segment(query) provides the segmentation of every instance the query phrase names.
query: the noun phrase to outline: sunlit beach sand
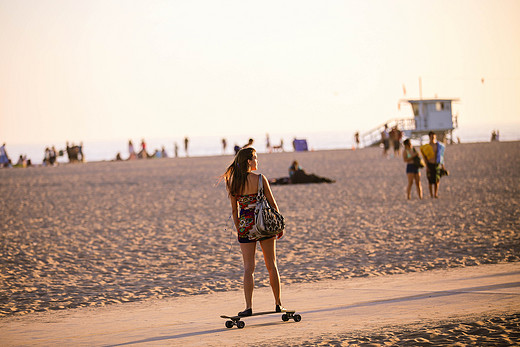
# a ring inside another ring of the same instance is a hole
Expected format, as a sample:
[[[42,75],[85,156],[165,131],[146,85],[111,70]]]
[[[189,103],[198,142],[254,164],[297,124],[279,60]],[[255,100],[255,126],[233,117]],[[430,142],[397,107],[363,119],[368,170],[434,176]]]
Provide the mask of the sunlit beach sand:
[[[70,308],[109,306],[122,307],[148,301],[233,291],[241,288],[242,266],[240,253],[229,218],[230,209],[223,184],[216,186],[219,176],[232,158],[228,156],[92,163],[43,168],[0,170],[1,218],[0,313],[4,316],[0,323],[14,319],[21,320],[40,311],[66,312]],[[323,281],[382,277],[491,264],[517,263],[520,259],[520,188],[518,184],[520,173],[520,142],[451,145],[446,148],[446,163],[451,175],[442,179],[439,199],[413,197],[407,201],[405,166],[401,158],[383,159],[379,148],[293,153],[259,154],[259,171],[271,178],[286,176],[288,167],[295,158],[307,171],[335,179],[336,183],[281,186],[272,186],[280,208],[287,220],[287,234],[278,244],[280,274],[283,284],[292,288]],[[466,322],[477,329],[481,325],[518,325],[518,312],[510,312],[505,322],[501,316],[470,319]],[[258,266],[256,282],[258,288],[266,288],[269,280],[263,266]],[[454,334],[462,327],[440,322],[435,329]],[[396,328],[382,337],[390,340],[406,330]],[[232,307],[242,308],[242,296],[238,291]],[[355,337],[338,334],[340,341],[351,341]],[[423,169],[422,180],[423,190],[427,193],[427,182]],[[223,312],[210,312],[216,316]]]

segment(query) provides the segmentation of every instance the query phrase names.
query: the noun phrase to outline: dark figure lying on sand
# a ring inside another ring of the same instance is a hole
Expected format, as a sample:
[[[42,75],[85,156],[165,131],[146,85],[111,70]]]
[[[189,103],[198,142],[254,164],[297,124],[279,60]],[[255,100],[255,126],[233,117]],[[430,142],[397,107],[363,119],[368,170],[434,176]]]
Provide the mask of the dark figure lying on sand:
[[[289,168],[289,177],[284,177],[271,180],[270,183],[276,185],[294,184],[311,183],[334,183],[335,181],[325,177],[318,176],[314,174],[307,174],[297,161],[294,161]]]

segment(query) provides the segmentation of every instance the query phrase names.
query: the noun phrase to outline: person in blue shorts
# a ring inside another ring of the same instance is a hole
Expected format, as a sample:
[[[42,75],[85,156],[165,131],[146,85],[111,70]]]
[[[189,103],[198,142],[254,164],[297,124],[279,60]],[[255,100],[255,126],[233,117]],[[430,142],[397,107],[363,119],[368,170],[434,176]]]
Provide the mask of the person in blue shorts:
[[[411,200],[411,190],[414,180],[415,182],[419,198],[422,199],[423,197],[422,188],[420,178],[421,180],[420,168],[417,164],[421,159],[416,151],[411,144],[410,140],[406,139],[403,143],[404,147],[403,156],[403,160],[407,163],[406,168],[406,172],[408,180],[407,191],[407,198]]]

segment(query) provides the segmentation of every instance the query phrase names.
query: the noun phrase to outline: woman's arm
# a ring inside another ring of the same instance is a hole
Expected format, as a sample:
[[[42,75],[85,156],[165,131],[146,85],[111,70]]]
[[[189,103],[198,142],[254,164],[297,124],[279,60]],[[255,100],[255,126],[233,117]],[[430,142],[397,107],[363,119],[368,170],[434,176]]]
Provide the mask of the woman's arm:
[[[429,172],[430,170],[429,166],[427,165],[429,162],[426,155],[422,149],[420,150],[421,152],[421,154],[426,165],[426,171]]]
[[[239,229],[239,223],[238,206],[238,202],[236,198],[237,197],[231,196],[230,199],[230,201],[232,209],[232,213],[233,221],[235,225],[237,232]]]
[[[279,212],[279,210],[277,204],[270,188],[270,186],[265,176],[262,175],[261,177],[264,189],[264,194],[271,207],[275,209],[275,210]],[[282,232],[281,232],[277,235],[277,239],[281,239],[284,234],[283,230]]]
[[[271,207],[275,209],[275,210],[279,212],[279,210],[275,199],[270,188],[270,186],[265,176],[263,174],[262,177],[262,182],[264,189],[264,194]]]
[[[404,149],[402,154],[403,160],[404,162],[409,163],[409,161],[408,154],[406,149]]]
[[[418,154],[414,149],[410,157],[408,155],[408,150],[404,149],[403,152],[403,158],[404,162],[408,163],[412,163],[414,162],[413,158],[416,156],[418,156]]]

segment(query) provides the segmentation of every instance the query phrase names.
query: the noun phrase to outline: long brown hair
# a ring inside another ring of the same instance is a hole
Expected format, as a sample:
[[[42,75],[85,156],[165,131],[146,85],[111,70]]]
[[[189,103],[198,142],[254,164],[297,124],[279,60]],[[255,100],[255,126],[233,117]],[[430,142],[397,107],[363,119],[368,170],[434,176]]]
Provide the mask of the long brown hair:
[[[256,151],[253,147],[248,147],[240,150],[235,156],[233,162],[229,166],[225,172],[221,177],[221,179],[224,179],[226,183],[226,187],[230,196],[236,195],[240,195],[244,189],[249,171],[249,165],[248,160],[252,160]]]

